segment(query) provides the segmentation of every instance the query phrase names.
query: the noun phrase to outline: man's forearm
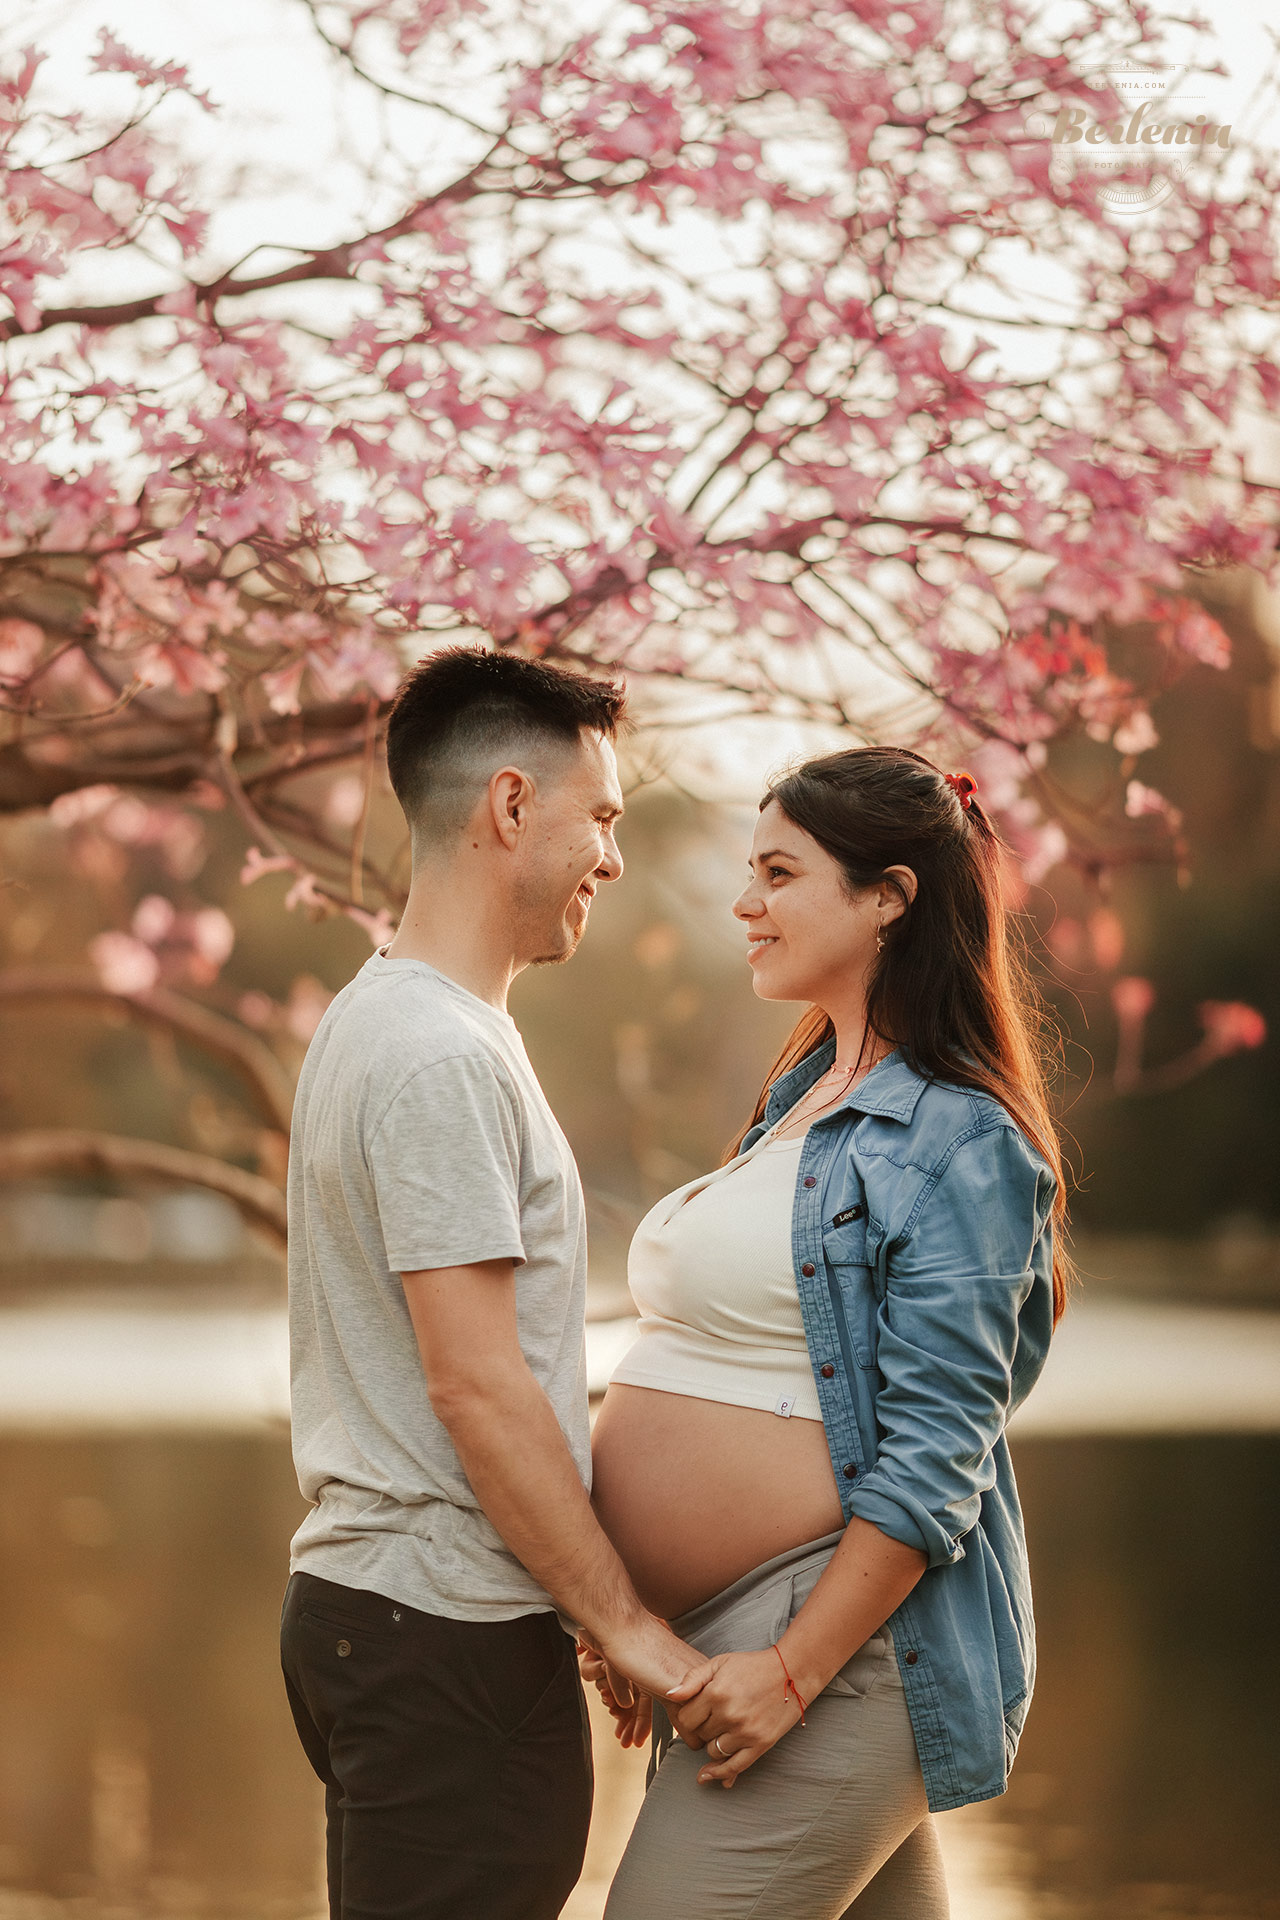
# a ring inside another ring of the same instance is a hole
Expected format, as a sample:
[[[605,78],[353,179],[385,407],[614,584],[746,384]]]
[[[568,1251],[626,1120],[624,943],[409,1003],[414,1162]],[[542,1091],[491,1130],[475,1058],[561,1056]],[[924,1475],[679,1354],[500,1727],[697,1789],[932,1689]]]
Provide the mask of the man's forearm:
[[[617,1553],[601,1529],[550,1402],[531,1371],[518,1339],[511,1259],[494,1259],[450,1268],[414,1270],[403,1275],[406,1299],[418,1344],[429,1400],[450,1436],[479,1505],[513,1554],[621,1672],[650,1693],[688,1698],[710,1671],[707,1663],[642,1606]]]
[[[650,1622],[617,1553],[597,1522],[587,1493],[545,1392],[527,1369],[509,1367],[494,1387],[474,1387],[438,1408],[481,1507],[508,1547],[562,1608],[594,1640],[612,1640]]]

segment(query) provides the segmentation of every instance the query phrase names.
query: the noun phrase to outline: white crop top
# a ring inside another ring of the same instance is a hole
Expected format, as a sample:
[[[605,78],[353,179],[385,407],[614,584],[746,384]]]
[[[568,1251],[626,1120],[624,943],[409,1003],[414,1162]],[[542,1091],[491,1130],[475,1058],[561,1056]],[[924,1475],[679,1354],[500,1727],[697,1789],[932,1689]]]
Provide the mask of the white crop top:
[[[659,1201],[637,1227],[629,1253],[628,1280],[640,1317],[636,1339],[612,1372],[611,1381],[816,1420],[821,1418],[793,1271],[792,1215],[802,1136],[781,1140],[766,1137],[722,1168],[698,1178]]]

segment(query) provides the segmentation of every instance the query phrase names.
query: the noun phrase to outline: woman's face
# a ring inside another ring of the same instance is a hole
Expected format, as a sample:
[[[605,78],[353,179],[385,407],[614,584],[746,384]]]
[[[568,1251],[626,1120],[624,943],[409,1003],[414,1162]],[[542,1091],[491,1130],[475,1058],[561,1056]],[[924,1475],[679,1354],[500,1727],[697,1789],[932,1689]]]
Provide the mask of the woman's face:
[[[755,993],[764,1000],[807,1001],[827,1009],[848,999],[852,990],[863,994],[877,954],[877,929],[900,915],[903,906],[895,891],[883,882],[849,895],[841,865],[807,833],[792,822],[776,802],[770,802],[758,817],[750,859],[752,878],[732,907],[735,915],[744,924]],[[908,868],[890,868],[902,876],[910,894],[916,879]]]

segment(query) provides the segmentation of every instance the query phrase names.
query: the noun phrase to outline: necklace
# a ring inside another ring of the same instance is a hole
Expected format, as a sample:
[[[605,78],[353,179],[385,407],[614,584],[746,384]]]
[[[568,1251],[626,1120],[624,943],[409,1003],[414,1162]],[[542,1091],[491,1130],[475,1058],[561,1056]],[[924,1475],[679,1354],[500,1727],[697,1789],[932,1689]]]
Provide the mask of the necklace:
[[[857,1070],[857,1064],[842,1066],[837,1062],[833,1062],[822,1078],[843,1076],[851,1078]],[[888,1057],[889,1049],[883,1054],[872,1058],[863,1069],[864,1074],[870,1071]]]
[[[847,1088],[841,1088],[839,1092],[829,1094],[807,1115],[804,1108],[815,1092],[821,1091],[823,1082],[831,1076],[845,1075],[848,1083],[852,1084],[855,1068],[841,1068],[834,1062],[832,1067],[828,1069],[787,1113],[767,1131],[770,1137],[778,1137],[782,1128],[786,1126],[794,1126],[799,1119],[803,1117],[810,1121],[836,1100]],[[888,1056],[888,1052],[872,1060],[864,1071],[862,1078]]]

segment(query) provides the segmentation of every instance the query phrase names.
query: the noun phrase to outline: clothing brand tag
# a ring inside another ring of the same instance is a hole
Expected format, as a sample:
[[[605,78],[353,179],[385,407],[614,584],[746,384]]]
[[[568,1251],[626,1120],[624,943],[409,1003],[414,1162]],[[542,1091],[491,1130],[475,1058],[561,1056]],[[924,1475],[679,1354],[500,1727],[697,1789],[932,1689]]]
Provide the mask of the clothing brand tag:
[[[795,1395],[785,1392],[778,1397],[775,1408],[775,1414],[784,1417],[790,1417],[793,1410]]]
[[[831,1227],[836,1228],[852,1222],[862,1217],[864,1210],[863,1206],[858,1204],[837,1214],[831,1222]]]

